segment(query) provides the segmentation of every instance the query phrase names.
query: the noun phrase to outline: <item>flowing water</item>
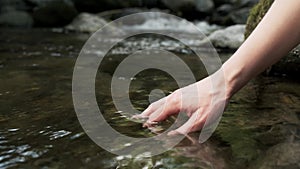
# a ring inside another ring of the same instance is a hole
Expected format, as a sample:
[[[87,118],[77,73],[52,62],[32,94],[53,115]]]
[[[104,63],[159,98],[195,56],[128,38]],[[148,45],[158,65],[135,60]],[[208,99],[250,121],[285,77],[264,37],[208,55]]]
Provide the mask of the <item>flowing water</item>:
[[[246,168],[255,166],[266,156],[266,152],[272,147],[280,143],[299,143],[300,131],[299,123],[300,113],[300,92],[299,79],[291,79],[283,77],[258,77],[252,81],[231,100],[216,131],[210,139],[203,144],[197,144],[197,133],[191,134],[189,139],[184,140],[174,148],[160,155],[150,157],[146,152],[137,156],[117,156],[105,151],[90,140],[81,127],[74,111],[72,100],[72,77],[73,69],[77,56],[89,35],[56,33],[49,30],[15,30],[1,29],[0,34],[0,153],[0,168],[99,168],[103,169],[118,168],[138,169],[143,168],[170,168],[174,169],[205,168]],[[107,56],[97,74],[96,87],[96,93],[99,106],[108,122],[112,126],[118,131],[129,136],[142,137],[148,137],[156,135],[138,123],[131,122],[118,113],[111,99],[109,89],[113,71],[120,62],[126,55],[117,52]],[[139,73],[133,80],[130,89],[130,99],[136,109],[141,110],[145,109],[149,103],[148,95],[154,89],[161,89],[167,95],[178,87],[175,81],[166,73],[156,70],[150,70]],[[206,76],[203,66],[188,52],[184,49],[176,51],[196,73],[196,78],[200,79]],[[183,48],[167,41],[167,47]],[[221,57],[224,61],[231,55],[223,53]],[[166,128],[162,126],[158,130]]]

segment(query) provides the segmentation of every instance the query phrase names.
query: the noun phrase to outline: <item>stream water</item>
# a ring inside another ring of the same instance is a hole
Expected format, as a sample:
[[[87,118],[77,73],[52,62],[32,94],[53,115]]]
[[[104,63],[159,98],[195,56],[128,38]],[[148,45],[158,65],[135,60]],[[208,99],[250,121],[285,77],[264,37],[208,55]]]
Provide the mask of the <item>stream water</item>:
[[[261,76],[253,80],[232,99],[216,131],[210,139],[203,144],[193,143],[191,139],[197,140],[197,133],[190,134],[190,139],[184,140],[174,148],[160,155],[149,157],[146,152],[137,156],[117,156],[105,151],[90,140],[81,127],[74,111],[72,100],[72,77],[73,69],[77,56],[88,36],[83,34],[67,34],[38,29],[32,30],[17,30],[1,29],[0,34],[0,149],[0,168],[86,168],[99,168],[103,169],[118,168],[138,169],[143,168],[168,168],[172,169],[207,168],[250,168],[258,165],[264,158],[270,148],[280,143],[299,143],[300,131],[300,79],[291,79],[283,77],[265,77]],[[155,135],[146,128],[142,128],[141,124],[132,122],[120,115],[114,106],[109,93],[109,87],[113,71],[125,55],[121,53],[115,53],[107,56],[97,74],[96,87],[96,93],[99,106],[110,125],[123,134],[138,137],[149,137]],[[149,70],[138,74],[132,82],[129,95],[133,104],[138,110],[143,110],[149,105],[148,96],[153,89],[161,89],[167,95],[178,87],[175,81],[167,74],[157,70]],[[177,51],[179,56],[185,60],[196,73],[198,80],[206,76],[205,71],[189,52]],[[222,53],[221,58],[225,61],[231,53]]]

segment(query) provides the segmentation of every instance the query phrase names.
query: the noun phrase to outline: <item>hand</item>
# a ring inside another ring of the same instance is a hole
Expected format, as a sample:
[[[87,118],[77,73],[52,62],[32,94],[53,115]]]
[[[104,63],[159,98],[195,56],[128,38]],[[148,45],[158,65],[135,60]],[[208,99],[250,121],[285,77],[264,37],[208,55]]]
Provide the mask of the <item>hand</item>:
[[[169,116],[178,114],[180,112],[185,112],[190,119],[180,127],[175,130],[169,132],[168,135],[184,134],[185,135],[191,132],[197,131],[201,129],[204,125],[207,120],[210,124],[214,122],[220,118],[229,99],[225,94],[226,93],[225,89],[226,89],[223,76],[219,76],[223,74],[219,72],[219,73],[208,77],[198,82],[177,90],[168,96],[157,101],[151,104],[144,112],[137,116],[134,117],[139,118],[148,118],[147,122],[143,125],[149,127],[162,121],[169,117]]]

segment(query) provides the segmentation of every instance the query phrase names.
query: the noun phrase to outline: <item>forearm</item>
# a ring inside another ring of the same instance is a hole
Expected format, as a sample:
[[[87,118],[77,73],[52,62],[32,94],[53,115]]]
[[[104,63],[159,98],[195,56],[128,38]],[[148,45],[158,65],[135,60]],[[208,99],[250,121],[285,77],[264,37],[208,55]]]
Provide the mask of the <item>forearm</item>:
[[[254,31],[236,52],[222,67],[226,81],[228,91],[228,95],[231,96],[246,84],[248,81],[284,56],[300,42],[300,0],[276,0],[266,15]]]

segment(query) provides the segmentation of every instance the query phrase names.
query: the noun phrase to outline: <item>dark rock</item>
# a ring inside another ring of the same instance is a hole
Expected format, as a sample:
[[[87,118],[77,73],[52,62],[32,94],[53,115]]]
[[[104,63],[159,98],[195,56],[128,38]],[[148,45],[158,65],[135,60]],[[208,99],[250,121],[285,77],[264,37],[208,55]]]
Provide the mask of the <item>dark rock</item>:
[[[199,12],[203,12],[207,13],[212,11],[214,8],[214,2],[211,0],[195,0],[196,2],[196,8]]]
[[[229,17],[232,23],[235,24],[246,24],[248,16],[249,16],[250,8],[244,8],[237,10],[229,14]]]
[[[299,77],[300,69],[299,64],[300,66],[300,53],[299,55],[300,48],[300,44],[299,46],[292,50],[288,55],[284,57],[277,63],[271,67],[269,74],[271,74],[276,75],[276,74],[293,76],[298,77]]]
[[[1,26],[10,27],[21,27],[28,28],[32,27],[33,23],[33,19],[32,19],[31,15],[24,11],[17,11],[13,9],[9,10],[6,7],[5,12],[6,13],[1,13],[0,16],[0,24]]]
[[[74,3],[79,12],[87,12],[96,13],[108,10],[124,8],[135,7],[142,7],[143,3],[144,4],[142,0],[125,0],[127,1],[121,0],[80,0],[73,0]]]
[[[25,11],[29,10],[30,7],[22,0],[0,0],[0,8],[2,9],[4,8],[8,6],[13,8],[14,9],[18,11]],[[1,9],[2,14],[3,12]]]
[[[230,4],[225,4],[223,5],[222,5],[216,9],[216,11],[219,15],[223,15],[223,16],[228,14],[233,11],[234,7]]]
[[[67,0],[59,0],[47,1],[43,0],[45,1],[37,1],[40,5],[34,10],[33,15],[34,20],[36,25],[39,26],[55,27],[56,26],[63,26],[71,22],[77,14],[77,11],[72,2],[73,1]]]
[[[179,12],[180,12],[188,10],[194,10],[196,5],[195,0],[182,0],[178,1],[170,0],[162,0],[162,1],[165,5],[165,6],[174,11]]]
[[[240,7],[252,7],[260,1],[258,0],[239,0],[237,5]]]

